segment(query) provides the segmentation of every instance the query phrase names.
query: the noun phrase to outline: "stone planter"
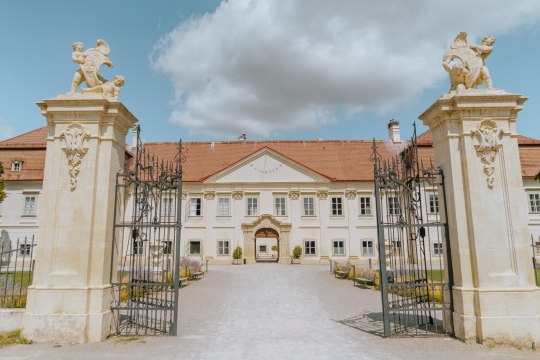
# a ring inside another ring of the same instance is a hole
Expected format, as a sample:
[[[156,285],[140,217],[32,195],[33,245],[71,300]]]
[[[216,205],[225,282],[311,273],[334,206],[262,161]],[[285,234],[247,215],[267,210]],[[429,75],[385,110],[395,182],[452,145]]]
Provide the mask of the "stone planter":
[[[233,264],[236,265],[240,265],[244,263],[243,259],[233,259]]]
[[[293,258],[292,260],[292,264],[301,264],[301,259],[299,258]]]

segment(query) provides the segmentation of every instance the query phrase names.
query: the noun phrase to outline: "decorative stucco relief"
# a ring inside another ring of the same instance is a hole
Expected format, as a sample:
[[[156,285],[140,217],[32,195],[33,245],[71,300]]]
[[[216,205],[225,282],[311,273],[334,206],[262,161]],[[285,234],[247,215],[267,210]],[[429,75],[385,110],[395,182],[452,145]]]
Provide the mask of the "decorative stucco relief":
[[[352,189],[347,189],[345,193],[346,197],[350,200],[354,200],[356,198],[357,192],[356,190]]]
[[[243,192],[239,191],[234,191],[232,194],[234,200],[242,200],[243,196]]]
[[[204,195],[205,199],[209,200],[213,200],[215,197],[215,192],[208,191],[210,192],[205,192]]]
[[[502,129],[498,129],[496,122],[489,118],[485,118],[481,123],[479,127],[471,130],[471,134],[475,135],[479,142],[479,144],[474,146],[477,153],[483,165],[483,170],[486,177],[488,187],[492,189],[494,182],[495,161],[498,150],[503,145],[498,142],[502,136]]]
[[[328,191],[326,190],[321,190],[317,192],[317,195],[320,200],[326,200],[328,196]]]
[[[300,196],[300,192],[298,191],[290,191],[289,194],[289,198],[290,196],[291,200],[298,200]]]
[[[187,193],[186,192],[182,192],[181,196],[182,200],[186,200],[187,198]]]
[[[65,140],[65,146],[63,149],[66,155],[68,162],[68,170],[70,177],[70,182],[71,190],[75,190],[77,183],[82,159],[88,150],[88,147],[84,147],[84,142],[86,138],[90,137],[90,134],[85,127],[78,123],[71,123],[66,129],[60,133],[60,139]]]

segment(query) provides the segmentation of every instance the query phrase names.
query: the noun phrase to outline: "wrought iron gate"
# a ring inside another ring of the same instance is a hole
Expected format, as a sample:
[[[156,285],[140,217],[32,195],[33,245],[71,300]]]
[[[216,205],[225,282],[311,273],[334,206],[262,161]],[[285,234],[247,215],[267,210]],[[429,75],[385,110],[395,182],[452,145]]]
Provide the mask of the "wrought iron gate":
[[[406,335],[407,336],[444,334],[452,332],[451,314],[452,306],[451,286],[453,282],[449,241],[446,222],[440,214],[445,213],[444,177],[441,168],[436,168],[431,164],[425,165],[419,161],[419,156],[415,129],[410,145],[397,156],[390,159],[382,159],[374,141],[373,152],[379,258],[384,327],[384,336]]]
[[[145,150],[140,139],[140,128],[137,126],[137,145],[134,158],[127,162],[124,171],[117,175],[116,188],[113,251],[111,259],[111,281],[113,293],[111,309],[114,317],[115,331],[117,335],[176,335],[179,297],[179,274],[181,215],[182,160],[182,146],[180,141],[175,158],[159,159]]]

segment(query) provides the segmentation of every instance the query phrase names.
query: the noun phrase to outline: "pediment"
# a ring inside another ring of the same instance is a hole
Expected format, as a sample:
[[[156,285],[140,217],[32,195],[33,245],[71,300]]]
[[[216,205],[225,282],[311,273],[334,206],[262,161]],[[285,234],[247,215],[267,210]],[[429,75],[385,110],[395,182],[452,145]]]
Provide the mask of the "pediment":
[[[329,182],[328,178],[280,154],[269,148],[263,148],[256,152],[208,178],[204,183],[280,183],[289,182],[298,183]]]

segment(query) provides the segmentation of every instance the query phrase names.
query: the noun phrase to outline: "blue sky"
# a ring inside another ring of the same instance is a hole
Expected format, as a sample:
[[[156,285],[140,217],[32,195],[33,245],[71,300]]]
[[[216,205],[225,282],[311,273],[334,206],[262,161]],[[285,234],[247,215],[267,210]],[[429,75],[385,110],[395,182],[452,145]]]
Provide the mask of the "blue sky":
[[[140,121],[145,141],[204,140],[232,140],[245,131],[249,139],[353,139],[386,138],[386,124],[391,117],[401,120],[403,136],[410,136],[413,120],[449,88],[448,79],[441,65],[442,55],[457,32],[468,31],[470,42],[478,43],[482,35],[492,34],[497,38],[487,62],[495,87],[530,96],[519,116],[517,127],[521,134],[539,139],[540,90],[537,85],[540,78],[540,7],[535,0],[507,1],[477,1],[472,5],[465,1],[440,2],[413,0],[404,5],[398,2],[375,5],[370,1],[344,0],[335,3],[322,0],[233,0],[220,5],[220,1],[197,0],[146,2],[118,1],[37,1],[19,0],[0,2],[0,38],[3,50],[0,60],[0,140],[43,126],[45,121],[35,103],[68,91],[76,66],[71,60],[71,43],[81,40],[87,48],[94,47],[96,39],[104,39],[109,43],[114,69],[102,68],[101,74],[110,80],[116,73],[125,76],[126,84],[121,90],[120,99]]]

